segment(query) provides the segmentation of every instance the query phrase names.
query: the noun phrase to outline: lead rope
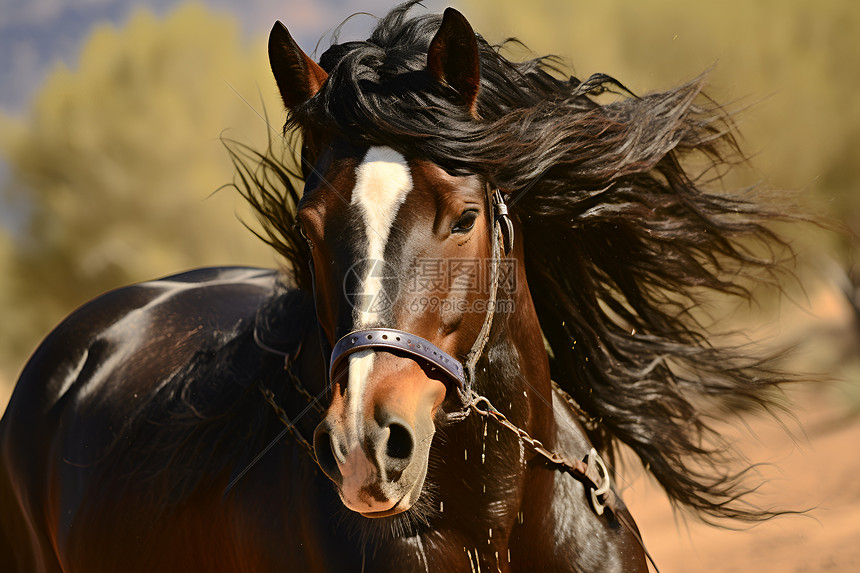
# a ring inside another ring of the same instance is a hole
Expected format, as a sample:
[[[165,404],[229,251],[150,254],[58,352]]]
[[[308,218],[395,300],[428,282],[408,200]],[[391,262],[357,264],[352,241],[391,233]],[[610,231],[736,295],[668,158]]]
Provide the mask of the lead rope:
[[[501,261],[501,243],[507,256],[513,248],[513,226],[500,189],[494,189],[491,199],[493,211],[491,286],[488,302],[488,310],[480,332],[465,360],[466,392],[468,400],[464,400],[466,416],[470,410],[485,418],[490,418],[516,435],[520,442],[545,459],[550,465],[582,482],[588,492],[592,510],[599,516],[603,516],[606,506],[637,542],[654,570],[659,573],[659,569],[634,524],[629,521],[623,512],[618,511],[618,500],[611,486],[611,479],[605,463],[593,447],[583,460],[572,460],[549,450],[538,440],[514,424],[485,397],[478,394],[472,389],[476,365],[488,341],[495,311]],[[583,412],[579,409],[574,409],[578,416]],[[554,388],[561,389],[553,382]]]

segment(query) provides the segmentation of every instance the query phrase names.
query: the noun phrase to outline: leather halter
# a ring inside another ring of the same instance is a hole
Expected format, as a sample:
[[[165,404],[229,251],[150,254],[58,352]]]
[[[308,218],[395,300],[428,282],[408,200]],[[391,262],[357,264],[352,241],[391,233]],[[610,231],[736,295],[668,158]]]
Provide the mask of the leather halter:
[[[475,376],[474,370],[488,340],[492,324],[499,282],[501,253],[509,254],[513,246],[513,226],[500,190],[496,189],[488,197],[493,210],[493,228],[491,285],[485,318],[480,332],[463,363],[422,337],[400,330],[389,328],[376,328],[350,332],[339,339],[331,352],[328,375],[331,380],[337,366],[352,353],[366,349],[392,349],[402,351],[439,369],[453,384],[465,409],[472,399],[471,387]]]
[[[463,420],[473,410],[484,418],[491,418],[515,434],[522,444],[528,446],[557,469],[582,482],[588,492],[589,500],[596,515],[601,516],[607,506],[638,543],[650,563],[658,573],[657,565],[645,546],[637,528],[625,515],[611,486],[611,481],[606,464],[593,447],[582,461],[572,460],[546,449],[543,444],[512,423],[483,396],[476,394],[472,389],[476,365],[489,339],[494,313],[500,274],[499,270],[502,254],[509,255],[513,247],[514,229],[500,190],[496,189],[488,195],[493,211],[492,276],[486,315],[480,332],[464,361],[460,361],[425,339],[405,331],[389,328],[365,329],[349,333],[339,339],[330,353],[326,352],[327,340],[320,324],[320,341],[323,348],[323,356],[329,359],[327,392],[330,387],[335,368],[351,354],[364,349],[388,349],[399,350],[440,370],[455,386],[461,402],[461,411],[448,414],[451,421]],[[278,441],[287,430],[294,430],[295,425],[275,402],[274,397],[264,391],[264,395],[287,427],[272,444]],[[314,458],[313,448],[297,433],[293,433]],[[312,258],[310,262],[312,281],[314,274]],[[553,383],[555,389],[562,395],[567,395]],[[290,358],[287,354],[287,371]]]
[[[599,517],[607,506],[638,543],[655,570],[659,572],[636,527],[625,515],[612,488],[608,468],[594,447],[582,461],[572,460],[546,449],[543,444],[512,423],[483,396],[476,394],[472,389],[476,365],[488,341],[493,319],[500,275],[499,270],[502,254],[509,255],[513,246],[513,225],[500,190],[496,189],[488,195],[493,211],[492,276],[486,315],[480,332],[463,363],[425,339],[405,331],[389,328],[378,328],[355,331],[340,338],[330,353],[326,352],[326,338],[320,325],[320,341],[324,348],[323,355],[329,359],[327,391],[330,387],[335,368],[351,354],[364,349],[388,349],[399,350],[440,370],[454,385],[461,402],[461,411],[448,414],[451,421],[463,420],[473,410],[484,418],[490,418],[515,434],[521,443],[543,457],[546,462],[583,483],[593,510]],[[264,394],[288,430],[293,430],[294,424],[275,402],[273,396]],[[296,432],[296,437],[315,459],[312,447]],[[567,396],[560,388],[553,386],[561,395]],[[311,274],[313,278],[313,263],[311,258]]]

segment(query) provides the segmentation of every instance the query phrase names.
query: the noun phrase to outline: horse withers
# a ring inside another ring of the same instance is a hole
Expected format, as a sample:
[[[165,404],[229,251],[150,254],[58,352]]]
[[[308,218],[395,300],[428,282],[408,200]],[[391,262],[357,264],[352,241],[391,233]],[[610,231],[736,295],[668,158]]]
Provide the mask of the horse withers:
[[[697,469],[716,451],[700,408],[711,395],[767,401],[768,367],[729,349],[714,349],[688,311],[699,288],[748,294],[732,281],[732,266],[769,266],[738,245],[777,239],[762,224],[768,213],[743,199],[708,192],[684,169],[683,157],[696,150],[718,161],[723,144],[733,144],[721,110],[695,104],[702,82],[645,97],[599,104],[598,92],[621,85],[606,76],[560,79],[550,58],[511,63],[476,33],[458,11],[411,17],[409,2],[380,20],[368,41],[332,45],[315,63],[278,22],[269,37],[269,60],[287,111],[288,142],[302,141],[285,159],[263,153],[249,166],[234,149],[240,175],[236,186],[260,214],[265,239],[290,262],[290,275],[248,268],[203,269],[113,291],[81,307],[46,338],[25,367],[2,421],[0,568],[19,571],[647,571],[646,552],[635,523],[615,490],[614,443],[626,443],[675,500],[709,515],[756,519],[760,514],[733,503],[742,487],[732,473],[706,474]]]

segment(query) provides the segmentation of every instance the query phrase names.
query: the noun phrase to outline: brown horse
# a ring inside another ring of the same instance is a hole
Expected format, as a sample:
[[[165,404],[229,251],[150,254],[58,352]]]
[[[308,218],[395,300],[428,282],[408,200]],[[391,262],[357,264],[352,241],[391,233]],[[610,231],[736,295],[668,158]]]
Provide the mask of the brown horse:
[[[762,515],[734,504],[740,488],[733,474],[701,470],[713,452],[699,407],[710,395],[764,402],[760,389],[775,382],[737,352],[713,348],[687,310],[698,288],[746,294],[723,273],[736,264],[768,267],[737,245],[751,239],[776,240],[759,221],[768,214],[747,202],[702,191],[681,165],[682,152],[696,149],[713,157],[729,139],[719,110],[695,107],[699,82],[669,92],[600,106],[595,94],[620,85],[607,77],[559,80],[548,59],[511,63],[475,33],[461,14],[408,17],[409,3],[383,18],[368,41],[333,45],[317,63],[302,52],[279,22],[269,38],[270,62],[302,152],[284,163],[266,154],[250,168],[235,147],[240,190],[259,212],[267,240],[292,263],[292,276],[244,268],[204,269],[107,293],[76,311],[45,339],[24,370],[2,421],[0,567],[4,571],[82,572],[147,571],[647,571],[646,554],[634,522],[614,489],[613,440],[629,444],[674,499],[710,515],[753,519]]]

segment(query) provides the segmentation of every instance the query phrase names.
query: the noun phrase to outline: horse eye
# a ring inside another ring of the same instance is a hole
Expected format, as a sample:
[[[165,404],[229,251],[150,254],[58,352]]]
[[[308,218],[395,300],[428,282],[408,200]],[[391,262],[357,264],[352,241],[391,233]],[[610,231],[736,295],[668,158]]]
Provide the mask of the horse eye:
[[[468,210],[463,212],[452,228],[452,233],[465,233],[472,229],[478,216],[478,210]]]
[[[313,249],[314,245],[313,243],[307,235],[301,224],[297,221],[294,225],[294,228],[306,242],[309,248],[309,249]]]

